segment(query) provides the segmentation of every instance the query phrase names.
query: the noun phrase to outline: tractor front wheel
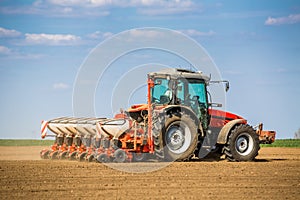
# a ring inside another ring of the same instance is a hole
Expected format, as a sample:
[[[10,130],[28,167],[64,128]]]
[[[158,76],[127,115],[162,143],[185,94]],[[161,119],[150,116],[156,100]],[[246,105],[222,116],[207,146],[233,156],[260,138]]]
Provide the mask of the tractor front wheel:
[[[231,131],[227,143],[224,148],[224,152],[226,156],[226,158],[230,161],[253,161],[258,154],[259,149],[260,149],[258,136],[255,131],[251,126],[244,124],[242,124],[237,126]]]

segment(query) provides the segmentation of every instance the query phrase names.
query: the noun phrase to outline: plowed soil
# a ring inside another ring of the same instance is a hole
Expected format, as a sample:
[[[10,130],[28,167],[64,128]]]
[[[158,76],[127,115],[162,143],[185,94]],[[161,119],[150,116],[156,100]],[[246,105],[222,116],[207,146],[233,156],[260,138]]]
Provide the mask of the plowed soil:
[[[262,148],[256,162],[244,162],[240,163],[223,160],[219,161],[177,162],[173,163],[162,169],[153,172],[143,173],[130,173],[119,171],[98,163],[84,163],[76,161],[59,161],[41,160],[39,157],[39,152],[43,147],[0,147],[0,199],[300,199],[300,148]],[[143,167],[146,163],[137,163],[134,167]],[[122,165],[132,165],[130,163]],[[154,165],[158,163],[151,163]]]

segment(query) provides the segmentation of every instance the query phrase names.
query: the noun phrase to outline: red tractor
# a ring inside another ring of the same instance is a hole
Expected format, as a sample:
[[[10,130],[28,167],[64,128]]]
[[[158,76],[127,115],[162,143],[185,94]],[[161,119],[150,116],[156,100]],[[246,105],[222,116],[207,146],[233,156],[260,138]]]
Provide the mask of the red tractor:
[[[253,161],[257,155],[260,148],[259,143],[272,143],[275,139],[275,131],[264,131],[261,124],[254,128],[247,124],[247,120],[237,115],[228,112],[212,109],[212,106],[220,107],[220,105],[211,103],[207,88],[211,82],[209,77],[200,72],[196,72],[183,69],[166,69],[161,71],[148,74],[148,103],[144,104],[134,105],[125,112],[117,115],[112,119],[98,118],[60,118],[48,121],[41,129],[44,134],[46,127],[58,135],[64,134],[76,136],[80,135],[83,137],[87,134],[99,141],[99,145],[95,147],[92,154],[91,149],[83,155],[89,155],[101,162],[111,162],[142,161],[151,158],[167,161],[184,161],[197,158],[213,157],[218,158],[224,154],[229,161]],[[230,89],[228,81],[217,81],[226,83],[226,90]]]

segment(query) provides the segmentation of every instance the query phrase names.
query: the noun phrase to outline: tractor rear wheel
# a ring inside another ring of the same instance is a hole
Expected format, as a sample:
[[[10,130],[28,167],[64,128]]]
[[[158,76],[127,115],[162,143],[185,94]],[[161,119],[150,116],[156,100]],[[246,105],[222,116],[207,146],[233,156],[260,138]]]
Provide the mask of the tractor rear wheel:
[[[250,126],[245,124],[242,124],[237,126],[231,131],[227,143],[224,148],[224,152],[226,157],[229,161],[253,161],[258,154],[259,148],[260,150],[259,142],[259,138],[254,129]]]
[[[165,159],[170,161],[181,160],[181,161],[185,160],[189,160],[193,155],[197,147],[198,141],[198,133],[196,124],[194,120],[188,115],[184,113],[174,113],[166,117],[165,126],[165,130],[162,130],[163,134],[163,143],[164,147]]]

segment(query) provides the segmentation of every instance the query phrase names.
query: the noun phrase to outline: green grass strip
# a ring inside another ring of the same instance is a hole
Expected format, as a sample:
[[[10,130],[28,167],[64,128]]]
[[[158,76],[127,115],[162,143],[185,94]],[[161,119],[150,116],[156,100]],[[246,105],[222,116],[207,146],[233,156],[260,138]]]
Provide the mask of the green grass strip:
[[[300,139],[276,139],[274,143],[270,144],[262,144],[261,147],[298,147],[299,149],[300,145]]]
[[[55,142],[52,140],[41,140],[25,139],[0,139],[0,146],[49,146],[53,144]]]
[[[0,146],[48,146],[52,145],[54,141],[52,140],[42,140],[24,139],[0,139]],[[278,139],[272,144],[261,144],[261,147],[296,147],[300,148],[300,139]]]

